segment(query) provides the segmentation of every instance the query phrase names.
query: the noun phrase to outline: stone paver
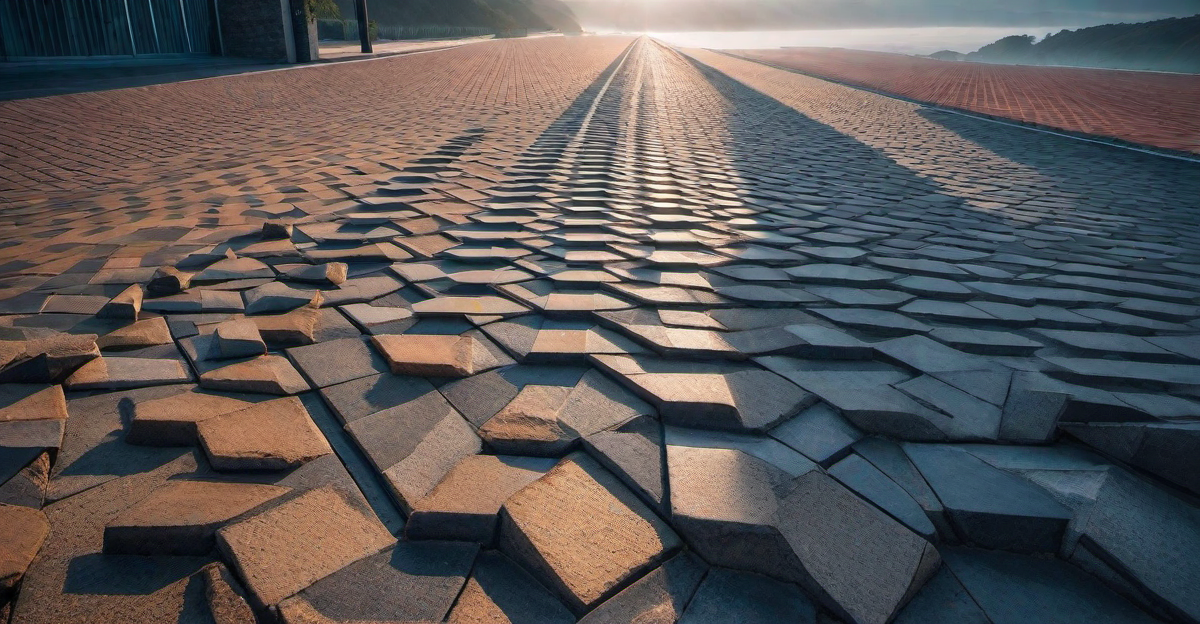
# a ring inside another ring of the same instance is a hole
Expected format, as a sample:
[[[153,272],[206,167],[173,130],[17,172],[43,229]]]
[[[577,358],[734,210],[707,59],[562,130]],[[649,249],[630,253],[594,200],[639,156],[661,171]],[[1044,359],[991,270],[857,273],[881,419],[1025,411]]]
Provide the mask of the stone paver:
[[[50,522],[41,548],[0,522],[0,542],[22,552],[2,572],[24,572],[14,600],[0,595],[0,621],[38,622],[243,621],[252,609],[265,622],[847,622],[1197,620],[1200,416],[1200,184],[1199,166],[957,116],[712,51],[669,49],[649,39],[592,36],[502,40],[396,58],[1,104],[0,173],[0,511]]]

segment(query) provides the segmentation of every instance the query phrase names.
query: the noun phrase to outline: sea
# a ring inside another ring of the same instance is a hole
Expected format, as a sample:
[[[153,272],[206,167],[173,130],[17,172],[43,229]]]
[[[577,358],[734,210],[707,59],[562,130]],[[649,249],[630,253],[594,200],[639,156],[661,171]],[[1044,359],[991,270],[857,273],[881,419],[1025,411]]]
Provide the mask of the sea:
[[[1027,34],[1041,38],[1064,29],[1077,29],[1078,25],[1054,26],[956,27],[906,27],[762,31],[684,32],[655,32],[647,34],[676,46],[718,49],[765,49],[785,47],[833,47],[910,54],[928,54],[942,50],[951,50],[963,53],[974,51],[1005,36]]]

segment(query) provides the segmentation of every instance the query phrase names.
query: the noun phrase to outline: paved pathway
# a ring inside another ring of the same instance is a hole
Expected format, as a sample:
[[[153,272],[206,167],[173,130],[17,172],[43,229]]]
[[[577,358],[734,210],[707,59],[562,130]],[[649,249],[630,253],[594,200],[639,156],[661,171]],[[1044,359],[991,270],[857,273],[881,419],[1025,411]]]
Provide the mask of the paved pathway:
[[[6,205],[0,214],[0,547],[0,596],[24,572],[11,622],[261,621],[670,622],[1192,621],[1200,618],[1200,512],[1194,506],[1200,401],[1200,166],[944,113],[713,52],[669,49],[647,39],[589,38],[489,42],[431,54],[0,105],[0,145]]]
[[[921,101],[1062,130],[1184,152],[1200,153],[1200,117],[1194,113],[1200,106],[1200,75],[1062,67],[1044,67],[943,61],[899,54],[823,48],[791,48],[776,50],[743,50],[736,54],[832,80],[874,89]]]

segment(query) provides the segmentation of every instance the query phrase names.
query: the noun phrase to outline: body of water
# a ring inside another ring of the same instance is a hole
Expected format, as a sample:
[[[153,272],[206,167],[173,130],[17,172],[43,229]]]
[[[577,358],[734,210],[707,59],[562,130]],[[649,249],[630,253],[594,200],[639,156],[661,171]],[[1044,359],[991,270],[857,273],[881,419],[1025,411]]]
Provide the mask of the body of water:
[[[828,29],[774,31],[666,32],[648,33],[652,36],[677,46],[719,49],[761,49],[785,47],[835,47],[910,54],[926,54],[947,49],[965,53],[974,51],[1005,36],[1027,34],[1043,38],[1049,33],[1055,33],[1065,28],[1074,29],[1080,26],[1035,26],[1031,27],[943,27]]]

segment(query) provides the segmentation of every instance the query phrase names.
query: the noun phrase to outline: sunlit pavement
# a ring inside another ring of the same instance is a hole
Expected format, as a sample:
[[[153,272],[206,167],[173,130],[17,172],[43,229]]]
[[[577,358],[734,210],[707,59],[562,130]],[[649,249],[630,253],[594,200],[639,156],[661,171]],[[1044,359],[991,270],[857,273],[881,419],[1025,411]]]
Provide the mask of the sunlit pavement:
[[[707,51],[669,49],[648,39],[585,37],[483,42],[446,51],[0,105],[0,553],[0,597],[24,574],[10,614],[12,623],[113,621],[456,622],[1144,622],[1200,619],[1200,515],[1195,508],[1200,378],[1200,165],[963,117]]]

